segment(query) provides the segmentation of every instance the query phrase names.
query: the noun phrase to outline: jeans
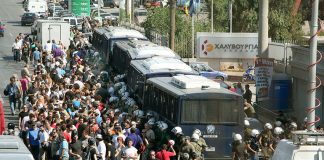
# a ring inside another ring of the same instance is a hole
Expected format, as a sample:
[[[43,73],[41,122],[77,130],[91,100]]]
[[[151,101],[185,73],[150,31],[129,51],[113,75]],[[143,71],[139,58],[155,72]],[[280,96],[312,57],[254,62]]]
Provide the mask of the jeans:
[[[20,59],[20,50],[18,49],[14,49],[14,60],[16,61],[20,61],[21,57]]]
[[[23,91],[22,104],[23,105],[25,105],[28,97],[27,91]]]
[[[39,145],[32,146],[31,144],[30,149],[30,150],[35,160],[39,160],[39,156],[40,150]]]
[[[12,114],[15,114],[16,102],[16,100],[15,95],[10,95],[9,97],[9,101],[10,107]]]

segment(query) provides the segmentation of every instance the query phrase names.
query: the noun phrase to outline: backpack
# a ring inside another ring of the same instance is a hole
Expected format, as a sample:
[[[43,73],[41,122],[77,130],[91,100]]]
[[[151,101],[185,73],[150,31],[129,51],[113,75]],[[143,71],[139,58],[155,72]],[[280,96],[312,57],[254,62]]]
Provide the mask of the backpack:
[[[15,124],[13,123],[8,123],[7,128],[8,126],[8,130],[12,129],[13,131],[15,128]]]

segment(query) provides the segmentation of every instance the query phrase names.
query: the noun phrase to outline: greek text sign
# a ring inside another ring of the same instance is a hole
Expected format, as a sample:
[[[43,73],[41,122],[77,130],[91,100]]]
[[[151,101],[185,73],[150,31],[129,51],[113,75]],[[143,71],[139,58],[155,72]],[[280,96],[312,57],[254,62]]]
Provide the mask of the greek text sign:
[[[197,53],[199,58],[255,58],[258,53],[258,34],[256,33],[214,33],[198,32],[197,35]]]
[[[274,59],[270,58],[257,58],[255,62],[255,76],[256,88],[256,92],[257,100],[260,101],[264,100],[269,98],[269,89],[271,85],[272,76],[274,61]]]

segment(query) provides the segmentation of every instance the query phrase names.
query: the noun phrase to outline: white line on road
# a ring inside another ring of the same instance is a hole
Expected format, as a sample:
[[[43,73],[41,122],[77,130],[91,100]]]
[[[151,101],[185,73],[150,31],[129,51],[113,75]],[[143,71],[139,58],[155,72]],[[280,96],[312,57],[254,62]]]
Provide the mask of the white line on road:
[[[10,36],[13,37],[12,33],[9,33]]]

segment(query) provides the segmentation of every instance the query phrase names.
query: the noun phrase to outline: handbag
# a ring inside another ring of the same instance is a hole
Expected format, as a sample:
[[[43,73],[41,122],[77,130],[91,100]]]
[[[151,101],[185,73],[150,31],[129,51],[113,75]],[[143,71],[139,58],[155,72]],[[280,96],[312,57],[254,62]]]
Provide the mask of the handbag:
[[[9,95],[9,92],[6,88],[3,92],[4,95],[7,96]]]

